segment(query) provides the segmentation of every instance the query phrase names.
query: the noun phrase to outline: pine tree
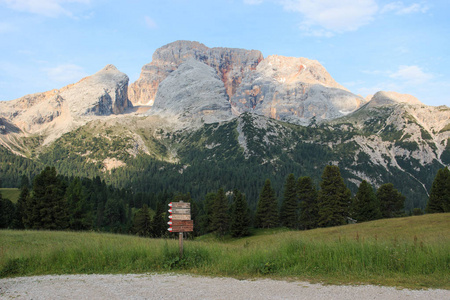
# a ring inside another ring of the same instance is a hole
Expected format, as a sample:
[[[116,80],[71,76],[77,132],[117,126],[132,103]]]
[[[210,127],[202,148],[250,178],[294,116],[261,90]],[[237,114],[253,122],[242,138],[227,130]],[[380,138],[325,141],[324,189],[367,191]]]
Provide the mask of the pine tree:
[[[145,237],[149,237],[151,234],[152,229],[151,222],[150,210],[146,204],[144,204],[143,207],[136,212],[133,219],[133,230],[137,235]]]
[[[318,225],[321,227],[326,227],[342,225],[346,224],[349,213],[349,208],[351,200],[351,192],[346,186],[337,166],[327,165],[322,175],[321,190],[320,189],[318,198],[319,210],[319,220]]]
[[[435,178],[432,185],[429,198],[426,207],[426,213],[435,213],[450,212],[450,172],[448,168],[439,169]]]
[[[376,196],[379,202],[380,206],[381,218],[389,218],[398,217],[404,214],[403,210],[404,206],[405,198],[399,191],[395,189],[392,183],[387,183],[380,186],[376,193]]]
[[[290,173],[286,179],[284,190],[284,195],[283,200],[280,211],[280,221],[281,225],[293,229],[298,228],[298,204],[296,184],[296,180],[294,174]]]
[[[151,221],[151,236],[154,237],[158,237],[156,238],[163,237],[167,232],[168,226],[167,222],[165,218],[165,207],[163,202],[159,201],[158,201],[156,205],[155,215],[153,217]]]
[[[300,203],[300,218],[299,216],[300,227],[303,229],[312,229],[318,227],[319,216],[318,195],[315,187],[311,178],[312,177],[300,177],[298,180],[297,187],[298,195]]]
[[[27,202],[30,196],[29,187],[29,182],[28,177],[24,175],[23,177],[22,175],[21,186],[21,190],[18,201],[17,201],[15,213],[13,223],[13,228],[18,229],[24,229],[25,227],[24,223],[25,213]]]
[[[373,189],[371,185],[367,181],[363,180],[359,186],[359,187],[352,204],[352,217],[359,222],[363,222],[368,221],[379,219],[381,216],[380,205]]]
[[[229,228],[229,216],[228,212],[229,208],[228,205],[228,201],[223,188],[220,188],[217,193],[214,202],[212,215],[211,220],[211,227],[213,231],[220,236],[224,235],[228,232]]]
[[[201,220],[201,224],[202,228],[205,232],[206,233],[212,232],[212,217],[214,210],[214,202],[216,197],[216,193],[209,193],[205,195],[204,206],[204,214]]]
[[[2,197],[2,195],[0,192],[0,228],[8,228],[12,225],[13,217],[14,217],[15,207],[11,200]]]
[[[231,226],[230,230],[233,237],[240,237],[247,236],[251,233],[249,232],[250,220],[250,214],[247,202],[245,196],[239,190],[234,190],[233,195],[233,202],[231,212]]]
[[[31,215],[26,219],[30,221],[30,228],[39,229],[60,230],[68,227],[68,217],[67,206],[64,198],[65,188],[64,183],[58,177],[54,167],[46,167],[40,174],[35,177],[33,184],[33,195],[29,203],[31,207],[27,210]]]
[[[258,203],[257,208],[255,219],[255,227],[262,228],[272,228],[278,226],[278,205],[274,190],[272,189],[270,180],[266,179],[265,183],[261,191]]]
[[[65,197],[68,205],[69,213],[69,228],[73,230],[87,230],[92,228],[93,219],[92,218],[92,210],[90,206],[87,201],[87,197],[81,182],[80,178],[76,177],[69,185],[66,191]]]

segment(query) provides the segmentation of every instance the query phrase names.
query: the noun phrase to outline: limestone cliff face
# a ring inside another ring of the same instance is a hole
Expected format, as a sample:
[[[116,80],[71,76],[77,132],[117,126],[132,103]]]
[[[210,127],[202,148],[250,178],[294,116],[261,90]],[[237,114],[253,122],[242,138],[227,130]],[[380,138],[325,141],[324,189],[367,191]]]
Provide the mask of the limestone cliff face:
[[[21,98],[9,101],[0,102],[0,117],[4,126],[4,133],[0,135],[0,140],[6,138],[7,132],[24,136],[36,134],[47,136],[47,142],[72,129],[76,124],[81,125],[85,123],[95,116],[103,116],[123,113],[131,104],[127,99],[128,77],[119,71],[112,65],[108,65],[95,74],[85,78],[74,84],[64,87],[59,90],[53,90],[46,92],[27,95]]]
[[[248,72],[242,83],[235,94],[231,99],[231,103],[234,113],[253,112],[280,120],[303,124],[308,124],[314,116],[317,120],[338,118],[357,109],[367,101],[361,97],[351,93],[333,79],[321,64],[316,61],[303,58],[286,57],[274,55],[268,57],[261,62],[254,71]]]
[[[133,104],[152,105],[155,99],[159,84],[173,71],[177,69],[179,65],[190,58],[200,61],[214,69],[224,84],[228,97],[231,97],[236,91],[241,82],[246,71],[255,69],[263,57],[260,51],[231,48],[209,48],[202,44],[197,42],[183,41],[176,41],[157,49],[153,55],[151,63],[143,66],[140,77],[136,82],[130,85],[129,90],[129,99]]]
[[[193,123],[211,123],[232,119],[231,109],[224,84],[216,73],[213,68],[201,62],[191,58],[182,64],[165,79],[161,82],[152,108],[148,113],[150,115],[157,115],[163,117],[169,118],[173,121],[177,121]]]

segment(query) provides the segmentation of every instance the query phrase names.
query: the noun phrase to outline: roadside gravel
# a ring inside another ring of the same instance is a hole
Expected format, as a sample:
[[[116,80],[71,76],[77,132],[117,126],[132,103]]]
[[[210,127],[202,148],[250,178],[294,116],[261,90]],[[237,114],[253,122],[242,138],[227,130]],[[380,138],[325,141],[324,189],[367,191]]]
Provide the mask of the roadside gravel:
[[[70,275],[25,277],[0,279],[0,299],[169,299],[173,300],[180,299],[304,299],[312,300],[317,299],[417,299],[450,299],[450,291],[437,289],[423,290],[416,290],[400,289],[367,285],[363,286],[339,286],[312,284],[306,282],[270,280],[240,280],[229,278],[215,278],[184,275],[162,274],[130,274],[126,275]]]

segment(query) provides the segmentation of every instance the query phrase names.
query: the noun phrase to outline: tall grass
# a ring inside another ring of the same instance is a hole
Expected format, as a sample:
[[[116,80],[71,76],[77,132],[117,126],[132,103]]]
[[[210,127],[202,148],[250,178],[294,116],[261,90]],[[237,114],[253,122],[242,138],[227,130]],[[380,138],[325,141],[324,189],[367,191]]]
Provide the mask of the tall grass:
[[[219,276],[231,276],[240,278],[259,277],[292,278],[333,283],[366,283],[410,287],[429,287],[450,288],[450,214],[436,215],[390,220],[387,224],[384,220],[362,224],[302,232],[281,230],[257,230],[254,236],[247,238],[218,240],[212,236],[193,241],[185,241],[184,257],[180,260],[177,240],[150,239],[119,235],[92,233],[47,232],[25,231],[0,231],[1,244],[0,249],[0,277],[46,274],[105,273],[186,272],[197,274]],[[422,229],[426,224],[435,224],[430,227],[429,234],[425,234]],[[384,228],[380,230],[379,224],[385,224]],[[404,227],[407,222],[410,226]]]

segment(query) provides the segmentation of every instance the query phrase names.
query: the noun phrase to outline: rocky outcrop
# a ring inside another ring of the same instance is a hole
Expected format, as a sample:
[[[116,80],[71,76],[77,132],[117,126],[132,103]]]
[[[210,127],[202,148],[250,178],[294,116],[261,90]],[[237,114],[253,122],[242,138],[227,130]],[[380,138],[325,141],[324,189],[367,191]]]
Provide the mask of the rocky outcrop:
[[[196,123],[196,121],[201,121],[205,123],[210,123],[232,119],[231,108],[227,96],[224,84],[216,73],[213,68],[203,63],[193,59],[189,59],[183,63],[165,79],[161,82],[152,108],[147,114],[160,116],[183,122]]]
[[[231,103],[234,113],[253,112],[267,116],[275,119],[302,124],[308,124],[313,116],[318,120],[331,119],[339,117],[354,111],[367,101],[361,97],[353,94],[337,83],[319,62],[303,58],[286,57],[274,55],[268,57],[261,62],[253,72],[249,72],[235,94],[231,99]]]
[[[143,66],[140,77],[136,82],[130,85],[129,90],[129,99],[133,104],[148,105],[152,105],[154,101],[160,83],[181,64],[190,58],[200,61],[214,69],[224,84],[229,98],[233,96],[242,81],[244,75],[247,71],[255,69],[263,57],[260,51],[231,48],[209,48],[202,44],[197,42],[183,41],[176,41],[157,49],[153,55],[151,63]]]

